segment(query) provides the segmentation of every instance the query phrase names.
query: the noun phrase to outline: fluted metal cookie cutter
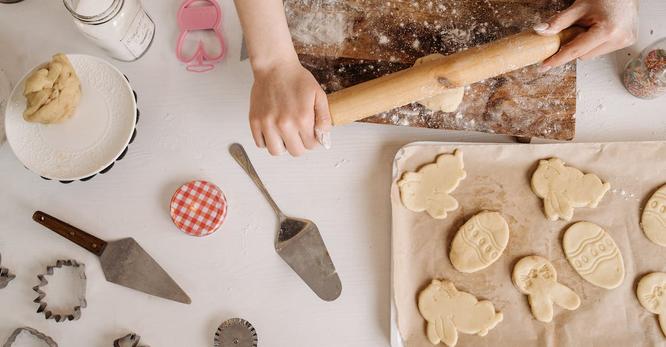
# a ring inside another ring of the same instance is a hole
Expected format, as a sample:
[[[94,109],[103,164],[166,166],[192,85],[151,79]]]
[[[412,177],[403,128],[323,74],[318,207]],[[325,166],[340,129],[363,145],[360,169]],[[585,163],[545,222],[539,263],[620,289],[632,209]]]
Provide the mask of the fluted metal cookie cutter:
[[[72,260],[57,260],[55,265],[48,265],[46,272],[37,276],[40,282],[38,285],[33,287],[33,290],[38,293],[38,297],[33,302],[40,304],[36,313],[41,313],[43,312],[46,319],[53,319],[57,322],[63,322],[67,320],[71,321],[80,319],[81,313],[81,309],[87,306],[85,295],[86,291],[86,282],[87,278],[85,274],[85,264]],[[73,307],[72,312],[65,314],[58,313],[54,314],[48,307],[47,301],[45,300],[46,294],[42,289],[49,284],[46,276],[54,276],[54,269],[64,267],[62,266],[74,268],[78,273],[79,283],[79,305]]]
[[[143,345],[139,346],[140,340],[140,336],[134,333],[130,333],[113,341],[113,347],[150,347],[146,345]]]
[[[6,287],[15,277],[15,275],[11,274],[7,268],[4,268],[0,266],[0,289],[2,289]],[[0,265],[1,263],[1,254],[0,256]]]
[[[31,336],[35,339],[39,340],[49,347],[58,347],[57,343],[50,337],[33,328],[27,327],[22,327],[14,330],[14,331],[3,345],[3,347],[12,347],[18,337],[21,333],[25,332]]]

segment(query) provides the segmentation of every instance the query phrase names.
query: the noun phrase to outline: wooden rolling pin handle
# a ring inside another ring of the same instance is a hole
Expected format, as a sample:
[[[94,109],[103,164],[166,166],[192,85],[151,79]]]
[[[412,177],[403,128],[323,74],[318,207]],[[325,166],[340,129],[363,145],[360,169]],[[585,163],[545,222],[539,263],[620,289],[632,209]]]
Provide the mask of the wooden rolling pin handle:
[[[557,35],[543,36],[531,31],[524,32],[456,53],[346,88],[328,95],[330,112],[334,126],[346,124],[439,94],[444,90],[471,84],[540,62],[556,53],[561,46],[583,31],[581,27],[570,27]]]

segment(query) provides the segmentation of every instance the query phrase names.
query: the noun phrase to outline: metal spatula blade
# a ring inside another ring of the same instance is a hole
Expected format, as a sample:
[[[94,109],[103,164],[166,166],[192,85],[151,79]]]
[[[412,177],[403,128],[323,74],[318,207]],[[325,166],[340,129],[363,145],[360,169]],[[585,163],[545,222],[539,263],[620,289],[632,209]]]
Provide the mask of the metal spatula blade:
[[[342,288],[341,282],[317,226],[311,221],[304,219],[288,217],[284,215],[272,198],[258,176],[245,151],[240,144],[232,144],[229,149],[230,153],[251,178],[269,202],[279,218],[280,228],[276,235],[275,244],[276,251],[280,256],[320,298],[326,301],[331,301],[336,299],[340,296]]]
[[[106,279],[110,282],[152,295],[187,304],[191,304],[191,300],[187,295],[159,264],[132,238],[127,238],[115,241],[108,242],[106,247],[100,258],[101,265]]]
[[[342,289],[340,280],[317,226],[311,221],[303,219],[287,218],[281,222],[280,228],[275,243],[275,249],[280,256],[303,280],[320,298],[326,301],[332,301],[339,297]]]
[[[133,238],[127,238],[109,242],[100,239],[73,226],[38,210],[33,216],[33,220],[98,256],[106,279],[111,282],[152,295],[190,305],[191,301],[187,295],[178,285],[146,251]]]

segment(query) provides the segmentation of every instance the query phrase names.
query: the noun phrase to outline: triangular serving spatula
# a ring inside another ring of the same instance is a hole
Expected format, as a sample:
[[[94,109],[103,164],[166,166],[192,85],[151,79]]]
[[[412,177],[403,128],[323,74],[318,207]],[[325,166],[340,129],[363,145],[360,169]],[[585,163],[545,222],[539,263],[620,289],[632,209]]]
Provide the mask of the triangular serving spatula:
[[[100,239],[43,212],[38,211],[33,214],[33,220],[91,252],[99,257],[103,272],[107,281],[162,298],[187,304],[191,304],[191,299],[146,251],[132,238],[126,238],[108,242]]]
[[[275,239],[275,250],[280,256],[301,278],[320,298],[326,301],[333,301],[339,297],[342,289],[341,282],[317,226],[311,221],[304,219],[288,217],[281,211],[270,195],[258,176],[245,151],[240,144],[232,144],[229,149],[230,153],[251,178],[266,198],[278,216],[280,227]]]

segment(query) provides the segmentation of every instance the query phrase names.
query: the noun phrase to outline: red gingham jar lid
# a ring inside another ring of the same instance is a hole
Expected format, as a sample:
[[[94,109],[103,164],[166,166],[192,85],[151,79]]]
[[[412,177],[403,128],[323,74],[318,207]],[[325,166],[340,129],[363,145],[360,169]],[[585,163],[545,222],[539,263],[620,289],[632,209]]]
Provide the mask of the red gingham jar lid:
[[[175,225],[182,231],[193,236],[206,236],[216,231],[224,221],[227,213],[227,201],[221,189],[212,183],[205,181],[195,180],[180,187],[174,194],[171,200],[170,207],[170,211],[171,217]]]

